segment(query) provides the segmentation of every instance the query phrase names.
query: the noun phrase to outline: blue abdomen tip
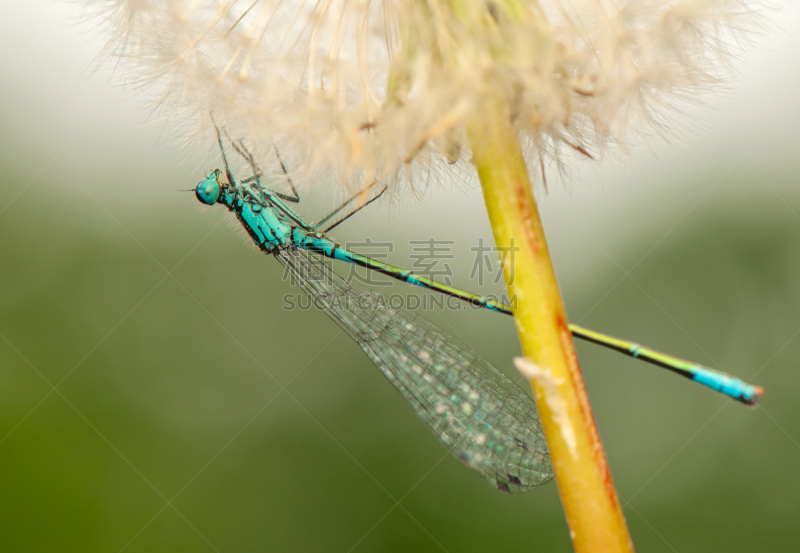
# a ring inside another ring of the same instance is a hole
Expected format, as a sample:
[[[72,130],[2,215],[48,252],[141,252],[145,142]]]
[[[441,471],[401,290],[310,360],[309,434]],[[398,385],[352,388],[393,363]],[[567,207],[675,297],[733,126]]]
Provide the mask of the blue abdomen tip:
[[[721,373],[700,368],[693,369],[693,380],[730,397],[748,404],[755,404],[759,399],[763,393],[761,389],[755,386],[746,383],[737,378]]]

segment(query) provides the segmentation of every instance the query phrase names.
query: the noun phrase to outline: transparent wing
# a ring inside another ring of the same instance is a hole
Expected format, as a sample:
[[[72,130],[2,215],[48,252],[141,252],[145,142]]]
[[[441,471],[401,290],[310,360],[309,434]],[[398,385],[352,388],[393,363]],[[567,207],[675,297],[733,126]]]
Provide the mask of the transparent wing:
[[[422,420],[457,457],[495,487],[508,493],[525,493],[550,480],[554,476],[536,404],[521,388],[467,346],[422,317],[408,312],[399,312],[386,305],[383,296],[349,284],[333,272],[316,256],[306,251],[292,248],[277,252],[276,256],[294,278],[313,299],[315,305],[326,312],[355,340],[412,407]]]

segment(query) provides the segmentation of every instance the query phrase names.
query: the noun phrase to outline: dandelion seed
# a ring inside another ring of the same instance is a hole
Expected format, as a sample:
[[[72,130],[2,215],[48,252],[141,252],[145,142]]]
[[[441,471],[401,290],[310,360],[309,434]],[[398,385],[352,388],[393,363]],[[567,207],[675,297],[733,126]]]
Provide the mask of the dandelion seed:
[[[671,109],[720,83],[718,69],[740,29],[752,27],[753,11],[741,0],[642,0],[618,5],[610,0],[534,1],[461,0],[457,2],[334,0],[307,2],[288,0],[85,0],[107,23],[113,38],[106,52],[110,60],[127,68],[126,81],[151,88],[154,100],[176,131],[195,144],[200,136],[213,139],[211,115],[236,139],[243,139],[266,159],[274,143],[310,176],[331,173],[348,186],[362,187],[376,179],[395,185],[415,185],[446,166],[470,160],[464,124],[489,96],[502,98],[512,108],[511,121],[521,135],[532,174],[540,174],[545,162],[602,155],[608,146],[629,140],[629,133],[660,126]]]

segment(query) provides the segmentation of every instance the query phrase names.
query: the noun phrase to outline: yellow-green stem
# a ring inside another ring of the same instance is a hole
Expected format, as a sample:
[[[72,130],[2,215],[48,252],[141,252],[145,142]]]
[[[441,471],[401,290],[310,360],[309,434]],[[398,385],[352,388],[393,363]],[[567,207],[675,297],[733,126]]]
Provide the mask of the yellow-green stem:
[[[467,129],[497,247],[506,252],[504,272],[509,292],[513,298],[514,316],[523,352],[547,377],[532,380],[533,392],[538,405],[575,551],[581,553],[632,552],[633,548],[585,390],[561,297],[519,144],[519,137],[510,122],[509,110],[502,101],[489,101],[469,124]]]

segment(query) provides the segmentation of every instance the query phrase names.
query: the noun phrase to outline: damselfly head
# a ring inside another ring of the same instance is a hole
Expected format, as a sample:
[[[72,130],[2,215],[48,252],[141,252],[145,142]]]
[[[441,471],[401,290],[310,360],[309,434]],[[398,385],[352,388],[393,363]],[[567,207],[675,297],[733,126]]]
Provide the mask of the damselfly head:
[[[216,170],[207,175],[203,181],[199,182],[195,190],[196,196],[199,201],[207,205],[214,205],[220,197],[221,187],[219,179],[220,171]]]

